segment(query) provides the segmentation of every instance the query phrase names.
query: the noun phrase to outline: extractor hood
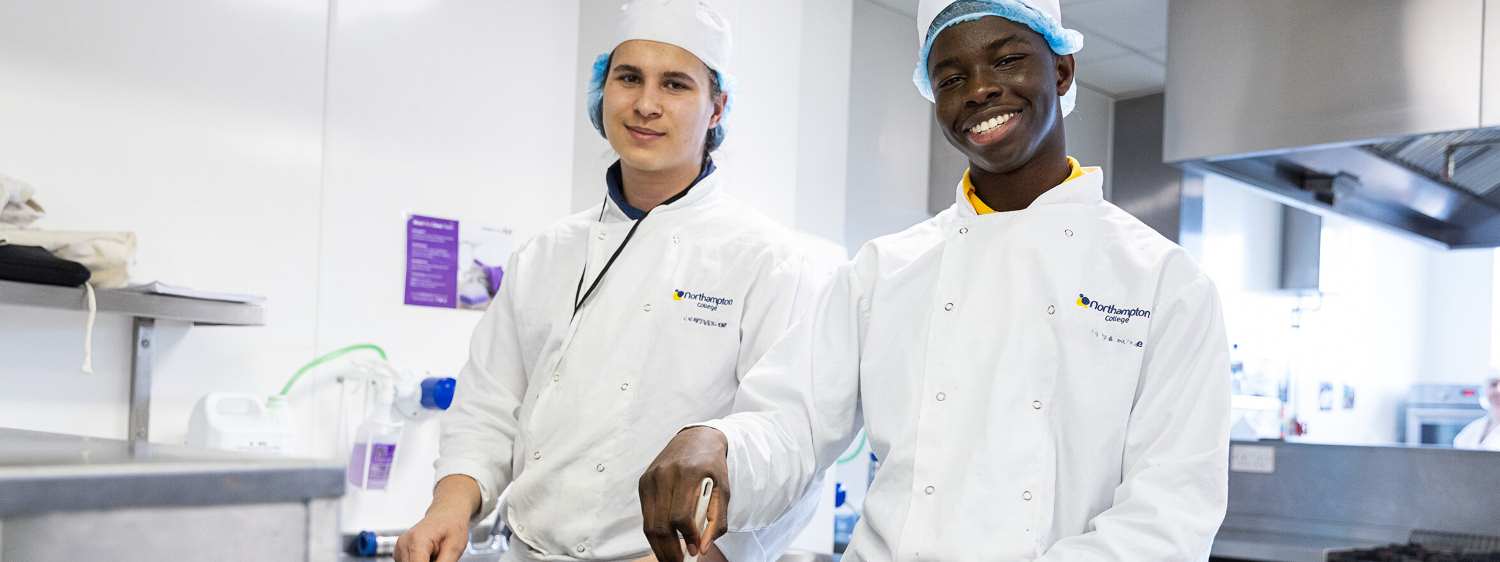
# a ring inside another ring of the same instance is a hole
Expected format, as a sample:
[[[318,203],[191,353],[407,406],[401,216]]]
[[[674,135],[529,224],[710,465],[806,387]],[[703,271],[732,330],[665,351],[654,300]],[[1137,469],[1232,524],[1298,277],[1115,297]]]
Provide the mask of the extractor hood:
[[[1258,187],[1284,202],[1318,213],[1334,213],[1374,223],[1452,248],[1500,247],[1500,40],[1500,0],[1172,0],[1170,10],[1168,68],[1163,149],[1165,160],[1185,168],[1227,175]]]

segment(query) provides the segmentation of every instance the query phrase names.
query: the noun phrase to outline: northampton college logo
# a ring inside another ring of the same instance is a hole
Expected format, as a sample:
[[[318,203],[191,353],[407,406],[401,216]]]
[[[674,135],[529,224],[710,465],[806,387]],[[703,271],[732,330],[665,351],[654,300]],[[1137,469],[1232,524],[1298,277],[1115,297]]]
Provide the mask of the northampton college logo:
[[[1129,323],[1132,318],[1138,317],[1150,319],[1151,311],[1147,309],[1137,308],[1121,308],[1114,305],[1100,303],[1099,301],[1092,299],[1080,292],[1076,304],[1080,308],[1090,309],[1106,314],[1105,322],[1117,322],[1123,324]]]
[[[722,306],[727,307],[734,305],[734,300],[730,298],[718,297],[705,294],[681,290],[673,290],[673,301],[692,301],[700,308],[716,311]]]

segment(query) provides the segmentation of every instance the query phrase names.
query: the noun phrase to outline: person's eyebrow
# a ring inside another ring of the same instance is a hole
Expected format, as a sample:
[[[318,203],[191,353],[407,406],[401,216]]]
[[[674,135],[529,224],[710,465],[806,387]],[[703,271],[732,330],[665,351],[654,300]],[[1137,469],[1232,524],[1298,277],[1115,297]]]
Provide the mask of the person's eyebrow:
[[[663,73],[663,77],[667,79],[674,79],[686,82],[690,85],[695,86],[697,85],[696,80],[688,73],[677,71],[668,71]]]
[[[987,51],[995,51],[1005,46],[1007,44],[1019,40],[1019,36],[1011,34],[1000,38],[990,43],[986,48]],[[942,59],[933,66],[933,75],[946,66],[953,67],[958,67],[957,57],[953,56]]]
[[[613,68],[612,72],[629,72],[639,74],[644,74],[641,69],[632,65],[622,63],[617,65]]]

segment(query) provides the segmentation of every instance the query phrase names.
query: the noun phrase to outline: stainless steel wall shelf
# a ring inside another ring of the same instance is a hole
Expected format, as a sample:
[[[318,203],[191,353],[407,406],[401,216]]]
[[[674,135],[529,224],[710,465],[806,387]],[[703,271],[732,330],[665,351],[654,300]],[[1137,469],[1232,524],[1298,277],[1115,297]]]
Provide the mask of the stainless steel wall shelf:
[[[98,312],[122,314],[132,317],[189,322],[196,326],[259,326],[264,324],[264,310],[261,306],[147,294],[125,290],[96,290]],[[85,293],[83,289],[4,281],[0,281],[0,304],[40,308],[86,311]]]
[[[153,344],[156,320],[187,322],[194,326],[264,326],[264,307],[257,305],[214,301],[148,294],[125,290],[97,290],[96,295],[97,311],[103,314],[122,314],[132,318],[131,392],[129,413],[128,438],[133,441],[148,441],[149,411],[154,353]],[[85,289],[0,281],[0,305],[86,312],[87,308]]]

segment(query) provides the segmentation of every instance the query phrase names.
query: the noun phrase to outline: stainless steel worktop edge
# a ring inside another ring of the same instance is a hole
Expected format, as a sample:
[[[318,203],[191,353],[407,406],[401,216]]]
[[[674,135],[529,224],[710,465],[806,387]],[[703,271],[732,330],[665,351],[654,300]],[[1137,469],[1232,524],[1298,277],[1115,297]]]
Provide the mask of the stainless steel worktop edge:
[[[0,429],[0,518],[37,513],[128,508],[297,502],[342,496],[345,490],[344,466],[336,461],[257,456],[158,444],[144,446],[123,441],[6,429]]]

